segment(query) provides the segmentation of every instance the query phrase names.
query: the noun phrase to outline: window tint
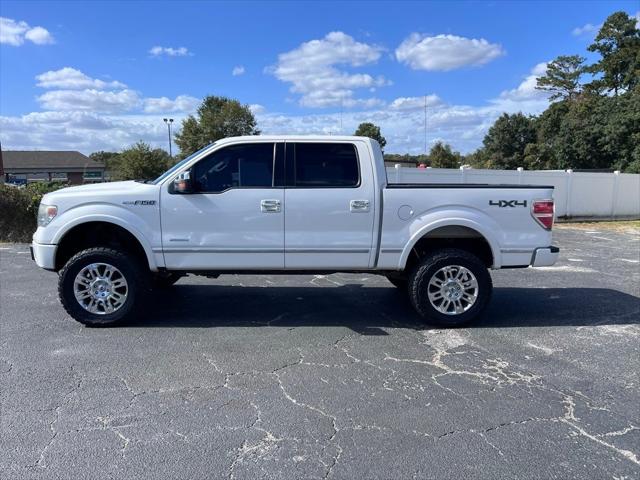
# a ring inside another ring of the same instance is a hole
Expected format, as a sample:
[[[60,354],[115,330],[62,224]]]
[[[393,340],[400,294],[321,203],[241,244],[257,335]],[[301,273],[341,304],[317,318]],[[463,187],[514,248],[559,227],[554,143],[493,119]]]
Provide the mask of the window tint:
[[[325,143],[295,143],[294,171],[295,186],[304,188],[335,187],[353,187],[359,184],[359,173],[357,157],[354,144],[338,143],[333,144]]]
[[[193,169],[193,177],[196,191],[204,193],[218,193],[232,188],[253,187],[258,187],[268,188],[273,186],[274,143],[255,143],[251,144],[229,146],[213,153],[197,163]]]

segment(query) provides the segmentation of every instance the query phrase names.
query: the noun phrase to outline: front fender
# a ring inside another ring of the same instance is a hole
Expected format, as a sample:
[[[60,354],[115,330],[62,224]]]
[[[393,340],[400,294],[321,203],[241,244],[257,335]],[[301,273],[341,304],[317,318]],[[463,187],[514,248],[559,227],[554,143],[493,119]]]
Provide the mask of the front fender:
[[[445,208],[433,210],[417,216],[411,223],[409,227],[410,235],[409,240],[402,252],[399,262],[399,269],[404,270],[411,251],[418,241],[430,232],[438,228],[448,226],[457,226],[466,227],[474,230],[483,236],[491,248],[493,259],[493,263],[492,267],[497,269],[501,267],[501,253],[499,243],[496,236],[493,232],[499,232],[499,226],[493,219],[483,212],[471,208],[463,207],[459,207],[452,209],[450,206]]]
[[[34,240],[41,243],[54,244],[59,244],[65,235],[74,227],[84,223],[93,222],[103,222],[118,225],[133,235],[138,241],[144,250],[151,270],[155,272],[158,268],[150,239],[153,233],[150,226],[146,225],[141,218],[125,208],[114,205],[107,205],[91,204],[74,208],[65,212],[44,229],[48,235],[43,232],[37,231]]]

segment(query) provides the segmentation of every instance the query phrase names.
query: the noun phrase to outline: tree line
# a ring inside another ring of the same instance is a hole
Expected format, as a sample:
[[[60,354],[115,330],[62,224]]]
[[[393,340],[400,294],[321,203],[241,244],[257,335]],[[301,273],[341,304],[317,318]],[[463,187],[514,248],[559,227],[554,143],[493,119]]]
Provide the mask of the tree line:
[[[627,172],[640,173],[640,32],[634,19],[624,12],[615,12],[607,18],[587,51],[598,54],[598,60],[588,65],[584,56],[563,54],[547,64],[546,73],[538,78],[536,88],[549,93],[549,107],[539,115],[502,114],[489,129],[479,149],[467,155],[454,151],[450,145],[440,141],[433,145],[428,153],[419,155],[385,153],[385,161],[408,161],[438,168],[456,168],[464,164],[479,168],[514,169],[518,167],[529,169],[615,169]],[[95,152],[89,157],[105,162],[113,179],[154,178],[180,159],[219,139],[232,136],[260,134],[255,117],[249,107],[233,99],[216,96],[206,96],[195,114],[186,118],[174,139],[180,150],[177,158],[171,158],[163,149],[154,149],[142,141],[120,152]],[[359,125],[354,134],[376,139],[383,150],[387,141],[378,126],[366,121]]]

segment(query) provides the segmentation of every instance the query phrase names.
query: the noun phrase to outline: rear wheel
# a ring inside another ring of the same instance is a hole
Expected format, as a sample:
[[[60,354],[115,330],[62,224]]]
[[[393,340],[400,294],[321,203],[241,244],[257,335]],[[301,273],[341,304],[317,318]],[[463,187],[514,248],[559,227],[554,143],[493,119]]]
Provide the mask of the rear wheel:
[[[479,317],[487,307],[492,291],[492,283],[490,275],[486,267],[478,257],[464,250],[456,249],[443,249],[434,252],[423,258],[410,274],[408,290],[411,302],[417,312],[430,324],[453,327],[465,324]]]
[[[85,250],[78,253],[71,258],[60,272],[58,288],[60,300],[67,313],[79,322],[91,327],[100,327],[113,326],[134,316],[138,305],[148,287],[148,274],[135,258],[129,255],[112,249],[99,247]]]

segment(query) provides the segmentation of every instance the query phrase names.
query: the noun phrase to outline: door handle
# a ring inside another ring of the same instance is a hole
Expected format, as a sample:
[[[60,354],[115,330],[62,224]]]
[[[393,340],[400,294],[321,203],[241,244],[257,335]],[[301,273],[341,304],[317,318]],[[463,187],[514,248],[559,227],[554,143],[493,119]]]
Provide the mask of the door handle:
[[[350,203],[350,211],[353,212],[367,212],[369,211],[370,203],[368,200],[351,200]]]
[[[281,211],[281,204],[280,200],[274,199],[265,199],[260,202],[261,211],[264,213],[277,213]]]

